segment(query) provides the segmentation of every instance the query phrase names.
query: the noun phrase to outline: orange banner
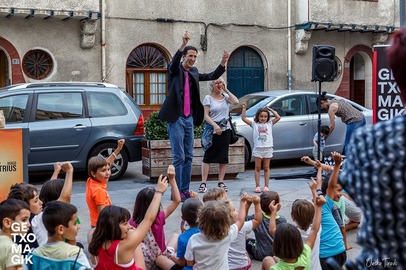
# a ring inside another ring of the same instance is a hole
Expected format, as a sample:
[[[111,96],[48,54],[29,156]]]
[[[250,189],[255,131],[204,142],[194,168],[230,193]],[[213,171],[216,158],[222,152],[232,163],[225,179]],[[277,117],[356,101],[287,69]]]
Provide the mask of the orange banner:
[[[24,176],[24,157],[23,134],[23,129],[0,129],[0,202],[7,198],[11,185],[15,183],[19,183],[23,182]]]

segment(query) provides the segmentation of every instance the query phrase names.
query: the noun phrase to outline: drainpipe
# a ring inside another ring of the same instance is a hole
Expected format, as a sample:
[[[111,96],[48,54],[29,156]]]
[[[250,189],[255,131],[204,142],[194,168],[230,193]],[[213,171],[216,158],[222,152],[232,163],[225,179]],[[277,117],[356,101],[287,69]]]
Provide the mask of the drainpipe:
[[[292,72],[291,67],[292,63],[291,54],[291,45],[292,41],[291,32],[292,34],[291,25],[291,0],[288,0],[288,15],[287,13],[288,20],[287,24],[288,28],[288,40],[287,48],[288,46],[287,57],[288,61],[287,66],[287,86],[288,90],[292,90]]]
[[[106,82],[106,46],[105,27],[105,23],[106,13],[105,15],[106,5],[105,0],[101,0],[101,69],[102,75],[101,73],[102,82]]]

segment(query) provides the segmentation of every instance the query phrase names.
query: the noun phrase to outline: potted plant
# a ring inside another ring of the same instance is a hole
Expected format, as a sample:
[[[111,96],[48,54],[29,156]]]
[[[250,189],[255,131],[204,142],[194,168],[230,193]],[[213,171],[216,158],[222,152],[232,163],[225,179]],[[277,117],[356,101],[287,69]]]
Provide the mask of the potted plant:
[[[145,138],[142,142],[142,173],[147,176],[149,176],[151,180],[155,181],[160,174],[165,174],[167,170],[168,165],[172,164],[172,156],[171,147],[167,131],[166,122],[159,119],[157,111],[151,113],[149,117],[145,122]],[[226,175],[226,179],[234,178],[239,172],[244,172],[244,142],[241,138],[237,143],[230,145],[229,154],[229,167]],[[194,127],[194,155],[192,165],[192,178],[196,178],[200,180],[201,168],[204,152],[201,146],[200,139],[204,127],[203,123],[200,127]],[[218,168],[217,164],[210,165],[209,177],[218,175]]]

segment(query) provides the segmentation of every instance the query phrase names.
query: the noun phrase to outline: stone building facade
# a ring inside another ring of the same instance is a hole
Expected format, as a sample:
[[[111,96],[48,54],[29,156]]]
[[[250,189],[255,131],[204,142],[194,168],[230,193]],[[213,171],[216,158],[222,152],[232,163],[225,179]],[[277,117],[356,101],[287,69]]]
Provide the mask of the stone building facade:
[[[317,84],[312,81],[312,46],[322,44],[334,46],[336,58],[339,64],[339,73],[334,82],[323,83],[322,89],[349,98],[370,108],[372,103],[372,45],[389,43],[390,36],[399,26],[399,1],[371,0],[270,0],[215,1],[211,0],[185,1],[174,0],[170,1],[118,0],[44,1],[3,0],[0,4],[0,86],[24,82],[81,81],[105,81],[122,87],[131,94],[145,112],[158,109],[166,96],[166,67],[181,44],[183,32],[189,31],[191,35],[190,44],[196,46],[199,51],[196,66],[203,72],[211,72],[219,63],[224,49],[232,54],[224,76],[231,90],[239,96],[252,92],[280,89],[300,89],[317,90]],[[208,85],[202,83],[202,98],[208,91]]]

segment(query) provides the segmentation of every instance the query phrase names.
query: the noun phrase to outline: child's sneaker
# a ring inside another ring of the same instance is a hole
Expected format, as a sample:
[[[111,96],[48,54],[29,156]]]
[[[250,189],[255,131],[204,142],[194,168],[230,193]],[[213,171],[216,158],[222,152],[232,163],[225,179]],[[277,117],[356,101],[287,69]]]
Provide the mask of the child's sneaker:
[[[268,187],[265,186],[263,190],[265,192],[269,192],[270,191]]]
[[[261,193],[261,188],[258,186],[257,186],[254,191],[256,192],[254,193]]]
[[[207,183],[202,182],[199,187],[198,190],[199,193],[205,193],[207,189],[206,184]]]
[[[181,201],[183,202],[187,199],[191,197],[190,192],[191,191],[188,191],[184,192],[180,192]]]

